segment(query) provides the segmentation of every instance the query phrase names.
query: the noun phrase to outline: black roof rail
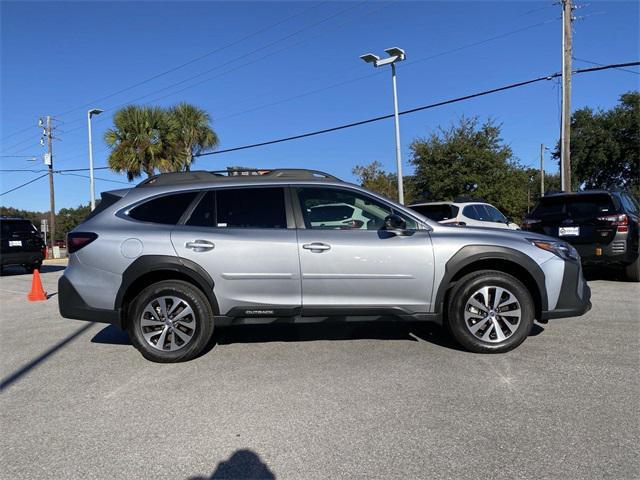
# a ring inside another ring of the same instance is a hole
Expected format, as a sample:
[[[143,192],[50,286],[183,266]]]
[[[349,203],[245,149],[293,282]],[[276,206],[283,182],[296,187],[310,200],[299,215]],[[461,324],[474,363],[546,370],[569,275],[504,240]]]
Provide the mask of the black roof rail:
[[[177,172],[164,173],[156,175],[144,180],[135,186],[138,188],[143,187],[188,184],[193,183],[223,181],[231,179],[235,180],[246,179],[258,180],[260,178],[271,179],[275,178],[284,179],[306,180],[310,179],[321,180],[330,180],[341,181],[336,177],[321,171],[305,169],[260,169],[231,167],[224,170],[208,171],[199,171]]]

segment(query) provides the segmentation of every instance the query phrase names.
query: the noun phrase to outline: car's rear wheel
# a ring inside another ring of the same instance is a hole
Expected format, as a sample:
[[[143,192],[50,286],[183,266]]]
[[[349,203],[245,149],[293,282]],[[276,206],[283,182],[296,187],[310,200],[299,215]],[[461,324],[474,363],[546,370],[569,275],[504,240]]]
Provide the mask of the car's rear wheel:
[[[209,301],[200,290],[188,282],[177,280],[157,282],[141,291],[131,304],[127,326],[132,342],[144,357],[152,361],[166,363],[185,361],[195,358],[205,349],[213,334],[213,313]]]
[[[530,292],[518,279],[504,272],[486,270],[471,273],[460,279],[450,292],[447,325],[453,337],[464,347],[470,351],[478,353],[501,353],[511,350],[521,344],[528,336],[533,325],[535,313],[534,303]]]
[[[634,262],[625,268],[625,275],[627,280],[633,282],[640,282],[640,255]]]
[[[27,264],[25,265],[25,269],[26,269],[28,273],[33,273],[34,270],[40,270],[41,266],[42,266],[42,262],[35,262],[37,263]]]

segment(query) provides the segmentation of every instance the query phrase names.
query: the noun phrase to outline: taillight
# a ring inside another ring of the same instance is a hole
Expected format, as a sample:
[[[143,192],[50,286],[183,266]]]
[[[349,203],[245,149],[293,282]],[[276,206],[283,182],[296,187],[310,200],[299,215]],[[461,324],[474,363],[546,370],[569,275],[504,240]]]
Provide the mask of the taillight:
[[[79,250],[94,241],[98,236],[97,234],[90,232],[74,232],[67,235],[67,248],[69,254],[73,253]]]
[[[609,222],[611,226],[617,226],[617,231],[623,233],[628,232],[628,228],[629,220],[627,214],[622,214],[618,215],[610,215],[597,218],[601,221]]]
[[[541,222],[542,221],[538,219],[528,218],[523,219],[522,228],[523,230],[527,230],[534,224],[536,224]]]

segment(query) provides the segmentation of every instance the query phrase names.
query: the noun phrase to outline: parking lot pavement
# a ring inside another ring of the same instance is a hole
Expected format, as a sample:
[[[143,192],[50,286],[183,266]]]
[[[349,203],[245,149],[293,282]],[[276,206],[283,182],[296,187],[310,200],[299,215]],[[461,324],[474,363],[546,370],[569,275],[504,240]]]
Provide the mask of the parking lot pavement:
[[[45,302],[29,303],[25,299],[32,277],[15,271],[0,278],[0,324],[2,332],[0,470],[2,478],[212,479],[217,478],[419,478],[433,479],[596,478],[628,479],[640,477],[639,442],[639,286],[606,280],[591,281],[594,308],[584,317],[558,320],[537,328],[521,347],[505,355],[468,354],[455,348],[436,330],[399,324],[373,324],[242,327],[220,330],[211,352],[191,362],[171,365],[150,364],[130,346],[127,336],[110,326],[61,319],[55,296]],[[55,293],[62,266],[48,265],[42,276],[46,291]]]

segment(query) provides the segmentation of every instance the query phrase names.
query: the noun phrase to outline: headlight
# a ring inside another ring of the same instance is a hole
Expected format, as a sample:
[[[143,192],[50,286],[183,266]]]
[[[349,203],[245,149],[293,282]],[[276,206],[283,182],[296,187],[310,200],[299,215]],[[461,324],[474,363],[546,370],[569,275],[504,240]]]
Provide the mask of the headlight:
[[[555,254],[556,255],[565,260],[579,260],[579,255],[576,249],[568,243],[560,241],[549,241],[534,239],[528,239],[531,243],[537,247]]]

